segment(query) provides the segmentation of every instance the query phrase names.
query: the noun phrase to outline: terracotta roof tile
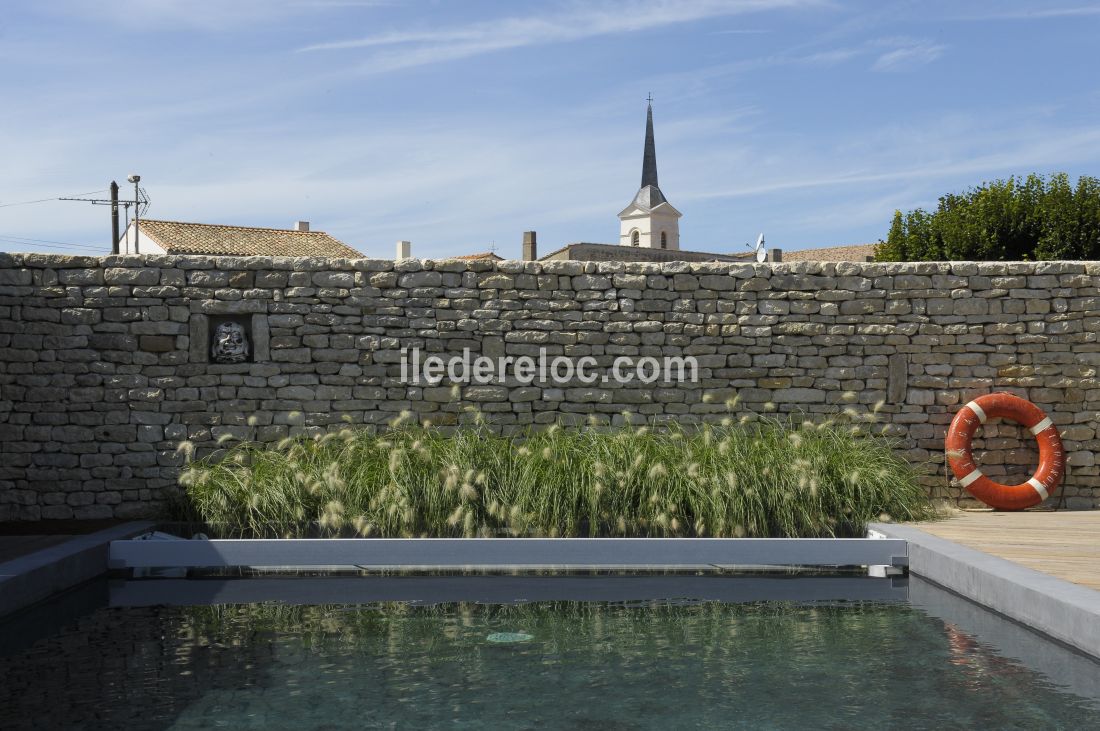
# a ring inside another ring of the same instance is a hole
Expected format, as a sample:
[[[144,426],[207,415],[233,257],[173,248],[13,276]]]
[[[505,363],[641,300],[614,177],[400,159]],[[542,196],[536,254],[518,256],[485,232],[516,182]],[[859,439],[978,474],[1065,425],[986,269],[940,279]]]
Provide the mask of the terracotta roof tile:
[[[140,221],[140,231],[154,240],[169,254],[200,254],[234,256],[317,256],[351,258],[362,258],[361,253],[321,231],[300,232],[293,230],[193,223],[145,219]]]
[[[596,247],[603,251],[611,253],[622,253],[623,257],[622,261],[656,261],[645,259],[639,259],[631,252],[658,252],[662,254],[681,253],[693,257],[692,261],[705,261],[710,256],[715,261],[754,260],[754,254],[701,252],[686,250],[671,250],[653,249],[646,247],[630,247],[619,244],[611,244],[591,242],[574,242],[563,246],[539,257],[540,261],[548,260],[552,257],[575,247]],[[675,261],[671,257],[661,261]]]
[[[783,262],[806,261],[840,262],[842,261],[861,262],[873,259],[875,244],[859,244],[854,245],[813,249],[807,249],[795,251],[782,251],[782,258]]]
[[[492,252],[482,252],[473,254],[449,257],[447,258],[462,260],[485,260],[487,259],[499,261],[504,260],[502,257]]]

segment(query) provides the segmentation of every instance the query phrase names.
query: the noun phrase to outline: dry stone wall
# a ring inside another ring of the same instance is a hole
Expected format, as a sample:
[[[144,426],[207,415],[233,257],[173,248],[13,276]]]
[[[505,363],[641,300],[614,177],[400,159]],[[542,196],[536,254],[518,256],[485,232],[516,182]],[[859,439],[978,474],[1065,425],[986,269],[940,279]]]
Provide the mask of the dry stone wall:
[[[769,264],[374,260],[120,256],[99,258],[0,253],[0,520],[125,517],[154,513],[174,486],[184,439],[209,453],[221,439],[273,440],[355,424],[379,427],[406,411],[445,426],[481,417],[503,431],[548,424],[617,424],[657,419],[694,423],[720,420],[747,414],[795,414],[821,420],[849,410],[865,414],[881,401],[878,421],[909,459],[926,465],[928,488],[943,496],[960,496],[943,471],[944,430],[961,403],[992,390],[1009,390],[1040,404],[1060,428],[1068,451],[1067,504],[1079,508],[1100,507],[1097,419],[1100,412],[1100,263],[809,263]],[[400,351],[404,346],[430,352],[501,355],[589,355],[605,366],[616,356],[695,356],[701,367],[696,383],[504,384],[432,387],[401,382]],[[1024,479],[1037,458],[1031,438],[1014,425],[990,424],[978,454],[986,473]],[[247,363],[211,363],[210,334],[226,319],[239,323],[251,345]]]

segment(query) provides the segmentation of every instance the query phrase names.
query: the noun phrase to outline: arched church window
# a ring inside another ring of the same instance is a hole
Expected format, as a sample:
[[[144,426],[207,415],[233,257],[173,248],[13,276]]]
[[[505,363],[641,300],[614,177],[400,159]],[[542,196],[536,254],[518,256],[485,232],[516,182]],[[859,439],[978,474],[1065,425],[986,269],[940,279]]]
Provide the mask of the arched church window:
[[[634,230],[631,235],[631,246],[640,246],[640,234],[638,230]]]
[[[660,241],[660,249],[667,249],[667,232],[661,232]]]

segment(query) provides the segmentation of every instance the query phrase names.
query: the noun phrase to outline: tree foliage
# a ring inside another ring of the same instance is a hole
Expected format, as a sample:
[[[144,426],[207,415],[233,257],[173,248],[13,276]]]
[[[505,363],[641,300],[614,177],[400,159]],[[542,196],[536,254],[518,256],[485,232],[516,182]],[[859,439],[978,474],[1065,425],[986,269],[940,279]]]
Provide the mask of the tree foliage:
[[[875,257],[878,261],[1010,260],[1091,260],[1100,258],[1100,179],[1081,175],[1074,187],[1066,173],[1057,173],[1048,178],[1033,173],[1024,179],[1012,177],[983,184],[964,193],[943,195],[933,213],[917,208],[905,214],[895,211],[887,239],[876,246]]]

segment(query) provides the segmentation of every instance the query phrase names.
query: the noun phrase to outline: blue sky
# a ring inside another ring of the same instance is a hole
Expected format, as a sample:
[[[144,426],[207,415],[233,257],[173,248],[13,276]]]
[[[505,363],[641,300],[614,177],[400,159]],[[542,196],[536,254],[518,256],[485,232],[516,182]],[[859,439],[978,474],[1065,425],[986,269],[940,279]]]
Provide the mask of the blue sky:
[[[683,249],[736,252],[765,231],[769,246],[796,249],[873,241],[885,235],[893,209],[934,205],[938,195],[994,178],[1033,171],[1100,175],[1100,76],[1096,75],[1100,5],[1083,2],[831,2],[819,0],[604,0],[553,2],[290,0],[54,0],[9,2],[0,20],[0,250],[93,252],[109,245],[108,209],[76,202],[14,203],[94,191],[138,171],[152,199],[152,218],[281,227],[303,218],[371,256],[392,257],[396,239],[411,239],[415,255],[435,257],[486,250],[492,242],[502,255],[518,256],[522,230],[537,229],[543,253],[571,241],[616,242],[619,211],[629,203],[639,183],[646,95],[653,92],[661,188],[680,211]]]

